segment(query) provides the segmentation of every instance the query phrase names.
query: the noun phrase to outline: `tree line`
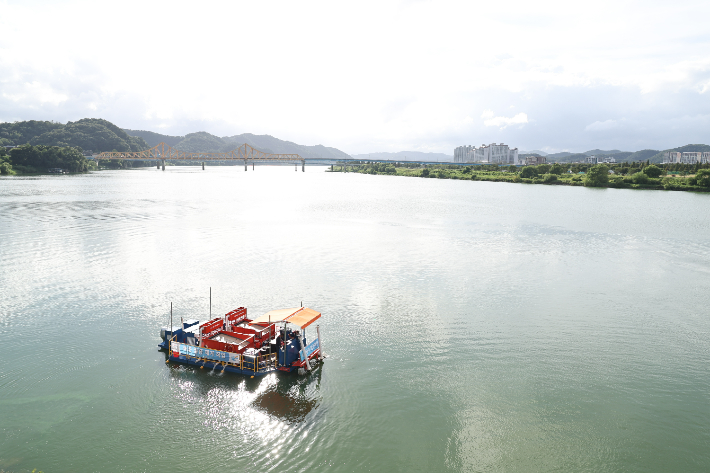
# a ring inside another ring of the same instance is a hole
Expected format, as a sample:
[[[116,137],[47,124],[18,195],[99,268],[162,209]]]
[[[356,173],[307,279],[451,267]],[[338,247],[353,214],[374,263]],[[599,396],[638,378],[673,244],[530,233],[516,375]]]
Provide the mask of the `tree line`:
[[[0,147],[0,175],[13,175],[16,171],[27,172],[44,172],[52,168],[59,168],[73,172],[83,172],[88,171],[92,164],[83,154],[79,148],[71,147],[46,146],[42,145],[35,146],[27,144],[12,149],[8,152],[4,147]]]
[[[494,164],[465,166],[450,164],[424,165],[409,163],[342,163],[334,166],[333,171],[371,174],[399,175],[428,178],[498,181],[558,185],[576,185],[592,187],[639,188],[656,189],[710,191],[710,164],[678,164],[654,165],[647,162],[628,162],[617,164],[558,163],[519,167],[512,165],[498,165]]]

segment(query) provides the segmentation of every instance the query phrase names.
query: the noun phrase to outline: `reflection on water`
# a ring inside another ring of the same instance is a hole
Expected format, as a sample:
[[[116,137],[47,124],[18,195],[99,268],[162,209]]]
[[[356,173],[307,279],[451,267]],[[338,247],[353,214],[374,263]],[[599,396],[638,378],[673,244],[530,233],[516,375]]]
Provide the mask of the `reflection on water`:
[[[322,373],[322,365],[318,365],[312,373],[302,378],[296,378],[292,376],[282,375],[280,380],[269,385],[267,389],[260,392],[251,404],[255,408],[266,413],[270,416],[292,423],[303,422],[307,414],[318,407],[321,397],[319,390]]]
[[[208,428],[209,435],[225,436],[233,441],[240,458],[247,459],[255,456],[263,458],[262,466],[275,467],[287,459],[280,453],[285,449],[309,449],[318,437],[314,435],[308,438],[308,428],[303,424],[307,416],[319,406],[322,397],[320,387],[323,370],[323,364],[318,365],[311,373],[301,376],[290,373],[273,373],[259,377],[251,378],[213,370],[204,370],[190,366],[166,364],[165,368],[170,374],[173,403],[170,408],[171,415],[176,416],[178,421],[189,415],[203,428]]]
[[[291,373],[274,372],[263,376],[251,378],[215,370],[205,370],[190,366],[175,364],[166,364],[166,369],[170,370],[170,376],[177,391],[176,399],[186,404],[205,402],[213,402],[220,406],[226,406],[235,412],[243,412],[246,417],[255,417],[256,413],[251,411],[258,411],[276,420],[292,423],[303,422],[307,414],[318,407],[321,399],[320,387],[324,364],[317,364],[312,372],[302,376]],[[216,416],[213,425],[224,425],[219,416]],[[208,407],[207,412],[217,412]]]

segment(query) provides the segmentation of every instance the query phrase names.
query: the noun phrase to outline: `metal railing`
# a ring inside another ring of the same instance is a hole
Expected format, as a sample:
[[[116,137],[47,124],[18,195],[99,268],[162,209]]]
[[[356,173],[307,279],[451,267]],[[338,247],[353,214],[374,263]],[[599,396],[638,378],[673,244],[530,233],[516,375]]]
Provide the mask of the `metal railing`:
[[[223,365],[223,370],[230,366],[237,368],[243,371],[250,371],[255,374],[275,370],[278,366],[278,353],[273,353],[261,355],[252,355],[239,354],[239,362],[235,363],[227,361],[213,359],[196,356],[192,356],[182,353],[178,350],[178,358],[182,356],[189,360],[193,359],[197,362],[202,362],[203,367],[208,362],[213,363],[215,368],[220,365]],[[169,357],[174,353],[172,345],[173,340],[177,343],[176,338],[176,334],[170,338],[169,349]],[[219,350],[212,350],[227,354],[230,353]]]

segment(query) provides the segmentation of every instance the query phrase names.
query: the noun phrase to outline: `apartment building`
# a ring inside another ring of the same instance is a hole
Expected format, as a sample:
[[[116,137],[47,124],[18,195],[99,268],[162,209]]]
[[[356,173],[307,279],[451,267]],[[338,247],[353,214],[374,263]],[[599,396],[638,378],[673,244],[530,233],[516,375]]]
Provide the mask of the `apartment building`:
[[[705,164],[710,163],[710,152],[679,152],[669,151],[664,154],[663,164]]]
[[[546,164],[546,157],[540,156],[529,156],[525,158],[525,165],[531,165]]]
[[[501,164],[523,164],[519,162],[518,153],[518,148],[511,149],[508,145],[491,143],[490,145],[482,145],[478,148],[472,145],[456,147],[454,151],[454,162],[459,163],[478,163]]]
[[[454,149],[454,162],[466,163],[469,162],[475,162],[475,155],[476,147],[471,145],[466,146],[460,146]]]
[[[604,157],[588,156],[586,159],[586,163],[593,164],[614,164],[616,163],[616,159],[612,157]]]

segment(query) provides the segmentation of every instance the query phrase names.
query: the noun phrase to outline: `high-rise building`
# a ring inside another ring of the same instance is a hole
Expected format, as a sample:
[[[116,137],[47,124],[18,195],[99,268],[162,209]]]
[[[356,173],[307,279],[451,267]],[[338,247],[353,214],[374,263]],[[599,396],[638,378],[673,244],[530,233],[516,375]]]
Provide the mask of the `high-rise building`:
[[[681,152],[669,151],[664,154],[663,164],[705,164],[710,163],[710,152]]]
[[[470,146],[460,146],[454,149],[454,162],[466,163],[467,162],[474,162],[476,149],[475,146],[468,145]]]
[[[616,163],[616,159],[612,157],[603,157],[589,156],[586,158],[586,162],[592,164],[612,164]]]
[[[459,163],[478,163],[501,164],[519,164],[518,152],[517,148],[510,149],[508,145],[493,143],[487,146],[485,144],[478,148],[472,145],[456,147],[454,151],[454,162]]]

